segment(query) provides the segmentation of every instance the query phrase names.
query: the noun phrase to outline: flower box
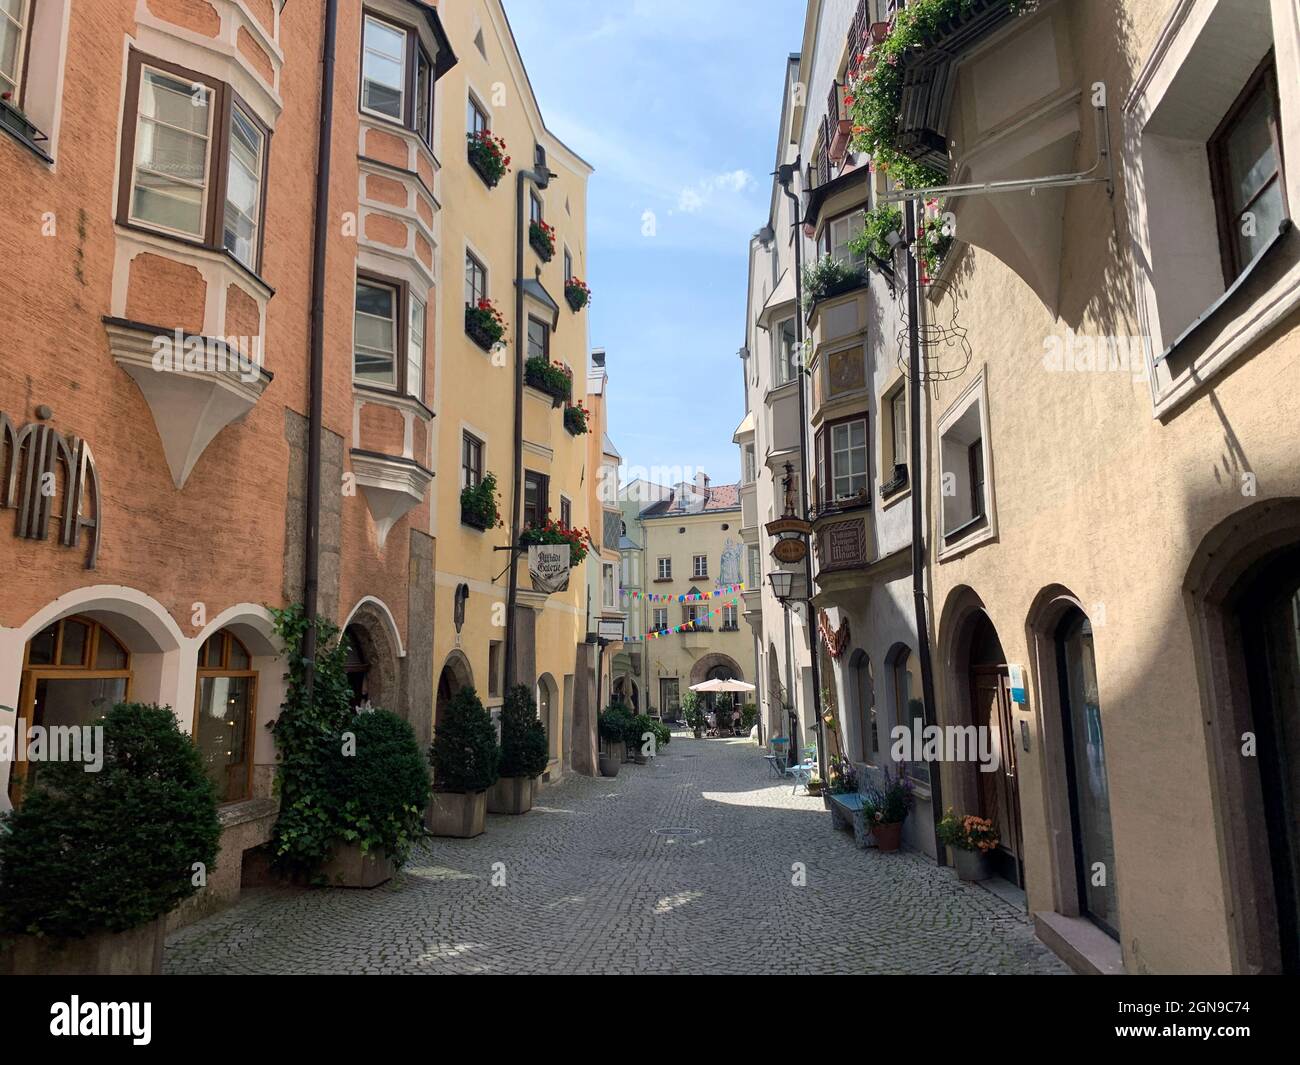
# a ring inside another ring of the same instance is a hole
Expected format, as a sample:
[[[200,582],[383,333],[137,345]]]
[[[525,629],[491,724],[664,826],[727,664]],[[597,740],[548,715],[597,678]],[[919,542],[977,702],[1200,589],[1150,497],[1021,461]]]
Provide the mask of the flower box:
[[[578,312],[588,305],[591,299],[591,292],[586,283],[576,278],[570,278],[566,280],[564,293],[566,301],[574,313]]]
[[[532,221],[529,227],[529,243],[538,256],[544,263],[549,261],[555,256],[556,232],[554,228],[544,221]]]
[[[564,428],[573,436],[584,435],[590,432],[589,420],[589,412],[580,403],[572,406],[566,406],[564,410]]]
[[[558,407],[570,401],[572,394],[572,374],[564,364],[549,362],[545,358],[534,356],[525,362],[525,382],[530,386],[552,397],[553,406]]]
[[[465,330],[467,335],[486,352],[491,352],[504,337],[505,330],[503,317],[489,299],[480,299],[477,305],[466,305],[465,314]]]
[[[501,524],[495,475],[490,471],[485,473],[478,485],[464,487],[461,494],[461,523],[484,532]]]
[[[571,529],[549,518],[539,527],[527,526],[520,535],[519,542],[520,547],[547,544],[568,544],[570,548],[570,562],[573,567],[580,565],[586,558],[591,537],[588,529]]]
[[[505,142],[500,138],[495,136],[488,130],[483,130],[476,133],[467,134],[467,155],[469,164],[489,188],[495,188],[508,171],[511,159],[506,152]]]

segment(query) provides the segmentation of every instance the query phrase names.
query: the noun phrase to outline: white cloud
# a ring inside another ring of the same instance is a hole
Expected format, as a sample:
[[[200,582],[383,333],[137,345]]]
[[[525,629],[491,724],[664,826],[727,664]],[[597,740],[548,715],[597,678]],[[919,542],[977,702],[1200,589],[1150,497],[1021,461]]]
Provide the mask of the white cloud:
[[[677,209],[684,213],[697,213],[716,200],[726,195],[736,195],[742,193],[755,184],[753,177],[744,168],[709,176],[700,180],[695,185],[682,188],[678,195]]]
[[[681,190],[678,199],[678,210],[687,213],[697,213],[703,209],[705,201],[701,194],[694,189],[689,187]]]

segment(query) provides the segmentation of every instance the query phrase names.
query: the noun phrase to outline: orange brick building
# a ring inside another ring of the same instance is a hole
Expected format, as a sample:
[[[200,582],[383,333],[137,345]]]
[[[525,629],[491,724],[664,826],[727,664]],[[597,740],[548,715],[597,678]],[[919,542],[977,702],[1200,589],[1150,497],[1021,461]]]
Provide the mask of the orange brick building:
[[[403,714],[426,742],[431,729],[434,543],[430,502],[435,460],[432,424],[441,122],[436,80],[456,62],[435,8],[416,0],[341,0],[333,51],[332,119],[322,125],[326,5],[275,0],[14,0],[0,12],[0,162],[9,206],[0,225],[0,608],[0,724],[83,724],[120,698],[169,704],[198,743],[223,799],[224,855],[262,842],[274,819],[272,737],[264,726],[279,710],[283,669],[267,609],[303,600],[307,550],[314,295],[320,304],[319,609],[352,635],[355,695]],[[324,271],[314,271],[322,127],[329,139]],[[28,766],[0,764],[0,808],[21,797]],[[238,863],[222,858],[224,889],[238,891]]]

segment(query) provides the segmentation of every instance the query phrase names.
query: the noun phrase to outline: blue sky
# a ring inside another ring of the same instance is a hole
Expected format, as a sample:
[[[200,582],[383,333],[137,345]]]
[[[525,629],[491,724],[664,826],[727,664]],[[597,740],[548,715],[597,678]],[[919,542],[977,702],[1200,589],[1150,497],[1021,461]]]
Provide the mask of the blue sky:
[[[805,4],[790,0],[503,0],[548,127],[596,168],[589,186],[588,281],[592,288],[591,343],[608,350],[612,436],[627,464],[704,467],[716,484],[738,480],[740,458],[731,437],[744,412],[739,351],[744,337],[748,237],[766,222],[785,59],[800,46]],[[655,236],[641,235],[644,212],[655,214]]]

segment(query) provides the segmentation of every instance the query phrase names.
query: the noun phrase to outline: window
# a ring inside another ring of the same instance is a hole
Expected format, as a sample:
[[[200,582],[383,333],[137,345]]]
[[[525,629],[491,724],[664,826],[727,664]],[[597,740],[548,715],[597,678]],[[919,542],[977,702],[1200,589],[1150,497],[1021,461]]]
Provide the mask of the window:
[[[744,462],[744,482],[746,485],[754,483],[756,479],[756,453],[753,445],[746,445],[743,452]]]
[[[893,677],[895,696],[895,721],[910,728],[913,737],[923,735],[924,725],[924,706],[920,698],[914,698],[913,693],[916,689],[912,672],[912,655],[909,648],[901,648],[894,660]],[[906,775],[925,782],[929,782],[929,765],[926,761],[910,762],[906,763]]]
[[[200,649],[197,676],[197,697],[193,738],[202,758],[206,773],[216,789],[219,802],[228,803],[250,798],[253,766],[255,696],[257,675],[246,647],[229,630],[222,630],[207,639]]]
[[[877,713],[874,696],[874,686],[870,658],[859,650],[853,664],[859,713],[859,738],[862,761],[875,764],[875,757],[879,752],[879,735]]]
[[[662,631],[667,629],[668,625],[668,612],[667,608],[653,608],[653,629],[657,631]]]
[[[476,134],[488,131],[490,127],[489,120],[485,110],[479,105],[471,94],[468,99],[467,120],[467,134]]]
[[[664,581],[672,580],[672,566],[670,557],[660,557],[657,561],[657,580]]]
[[[423,378],[425,346],[426,305],[420,298],[412,294],[409,300],[409,327],[408,334],[406,392],[417,399],[423,400]]]
[[[796,327],[794,319],[787,319],[778,325],[776,336],[774,386],[780,386],[795,380],[797,376],[799,367],[798,347]]]
[[[677,678],[660,678],[660,706],[661,714],[666,715],[671,714],[672,719],[675,719],[677,714],[680,710],[679,687],[679,682]]]
[[[530,222],[535,223],[539,223],[543,221],[543,204],[541,199],[535,192],[530,191],[529,195],[530,207]]]
[[[703,605],[688,604],[683,607],[683,621],[700,629],[708,628],[708,607]]]
[[[824,464],[819,454],[819,481],[824,503],[833,503],[856,498],[867,491],[867,443],[865,418],[854,418],[830,425],[823,435],[825,446]]]
[[[1271,54],[1251,78],[1208,143],[1212,182],[1220,235],[1225,282],[1231,284],[1277,232],[1287,210],[1281,168],[1282,153],[1279,126],[1279,107],[1275,65]]]
[[[970,507],[972,518],[984,517],[984,490],[983,451],[982,440],[978,438],[968,448],[968,460],[970,491]]]
[[[121,161],[123,170],[118,203],[118,223],[151,229],[215,250],[223,250],[254,273],[259,269],[269,142],[269,131],[229,86],[174,65],[131,52]],[[1,9],[15,0],[0,0]]]
[[[863,266],[864,256],[854,252],[849,246],[850,241],[861,231],[863,219],[862,212],[856,211],[849,214],[830,220],[825,227],[822,234],[822,254],[832,256],[841,263],[857,266]]]
[[[490,697],[497,697],[501,695],[502,685],[502,669],[503,645],[501,641],[489,641],[488,671],[488,692]]]
[[[748,571],[747,586],[751,589],[758,589],[761,585],[761,573],[760,552],[758,547],[751,544],[748,548]]]
[[[708,559],[706,554],[698,554],[693,556],[692,565],[692,578],[703,578],[708,576]]]
[[[480,439],[468,432],[464,432],[462,446],[462,488],[470,488],[475,487],[483,480],[484,450],[484,444]]]
[[[887,400],[891,446],[891,458],[894,465],[907,463],[910,451],[909,446],[907,424],[907,391],[901,385]]]
[[[487,273],[486,268],[473,254],[466,252],[466,303],[470,306],[477,306],[481,300],[487,298]]]
[[[571,252],[565,247],[563,254],[564,279],[567,281],[573,278],[573,262]]]
[[[433,143],[433,113],[434,74],[432,61],[420,42],[416,30],[367,14],[364,19],[362,54],[361,110],[416,131],[428,147]]]
[[[737,606],[733,603],[729,603],[723,606],[723,629],[727,631],[734,631],[738,630],[738,611]]]
[[[606,609],[614,609],[618,606],[616,593],[617,585],[614,563],[602,563],[602,606]]]
[[[560,521],[562,526],[566,528],[572,528],[572,505],[571,500],[561,495],[560,502]]]
[[[549,479],[546,475],[527,469],[524,474],[524,510],[523,517],[525,527],[541,527],[548,517]]]
[[[396,287],[359,280],[356,285],[354,341],[354,380],[377,387],[395,389],[397,385],[397,308],[400,301],[400,292]]]
[[[546,324],[530,316],[528,323],[528,345],[527,358],[540,358],[549,361],[549,337],[550,331]]]
[[[12,93],[13,102],[16,106],[21,100],[27,35],[30,29],[30,0],[0,0],[0,93]]]
[[[35,726],[91,726],[103,718],[115,704],[129,700],[132,681],[131,658],[125,647],[109,631],[87,617],[70,617],[51,624],[28,641],[20,688],[19,714],[29,730]],[[34,785],[42,763],[19,758],[10,766],[9,795],[12,805],[20,805],[24,793]]]
[[[353,710],[369,702],[369,662],[366,656],[361,631],[357,626],[347,626],[344,634],[346,645],[345,672],[351,693],[349,703]]]

